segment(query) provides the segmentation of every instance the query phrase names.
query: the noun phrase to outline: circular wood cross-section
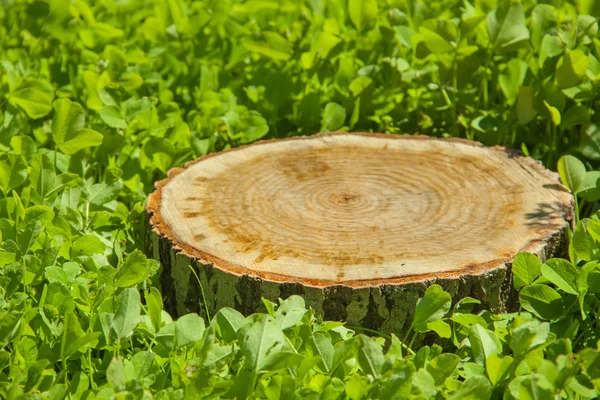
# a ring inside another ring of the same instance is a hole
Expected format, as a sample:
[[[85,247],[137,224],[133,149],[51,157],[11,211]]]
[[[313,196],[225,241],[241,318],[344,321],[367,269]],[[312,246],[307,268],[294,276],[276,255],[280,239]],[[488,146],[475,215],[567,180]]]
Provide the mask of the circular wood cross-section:
[[[226,304],[250,313],[260,306],[260,296],[275,299],[291,293],[303,293],[311,305],[333,318],[348,319],[379,328],[393,318],[394,296],[402,308],[398,292],[422,291],[432,281],[444,282],[457,295],[476,295],[496,307],[505,307],[510,292],[507,267],[517,252],[530,251],[544,258],[555,253],[562,242],[562,235],[572,215],[572,196],[559,182],[556,174],[544,169],[541,164],[503,148],[490,148],[464,140],[443,140],[426,137],[346,133],[335,133],[293,139],[266,141],[204,157],[170,173],[169,178],[159,183],[147,202],[153,228],[167,246],[157,247],[154,255],[167,264],[166,292],[171,293],[177,313],[200,309],[201,297],[190,277],[188,265],[177,266],[177,260],[197,266],[209,307],[215,309]]]

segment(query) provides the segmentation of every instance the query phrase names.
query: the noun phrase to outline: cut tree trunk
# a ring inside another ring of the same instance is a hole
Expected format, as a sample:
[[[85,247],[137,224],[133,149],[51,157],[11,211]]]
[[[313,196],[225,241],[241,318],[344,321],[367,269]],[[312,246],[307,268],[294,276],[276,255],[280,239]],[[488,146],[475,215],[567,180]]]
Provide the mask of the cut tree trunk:
[[[397,333],[408,330],[416,303],[429,285],[438,283],[456,299],[471,295],[496,312],[514,309],[516,298],[511,282],[510,265],[517,252],[528,251],[544,259],[565,253],[566,231],[573,217],[573,197],[553,173],[536,161],[501,147],[490,148],[467,140],[357,133],[331,133],[312,136],[262,142],[206,156],[187,164],[185,168],[171,170],[167,179],[158,182],[147,203],[151,226],[152,256],[162,262],[161,286],[169,312],[179,315],[189,312],[212,313],[223,307],[232,307],[246,314],[264,310],[261,297],[274,301],[296,293],[326,319],[347,321],[351,325]]]

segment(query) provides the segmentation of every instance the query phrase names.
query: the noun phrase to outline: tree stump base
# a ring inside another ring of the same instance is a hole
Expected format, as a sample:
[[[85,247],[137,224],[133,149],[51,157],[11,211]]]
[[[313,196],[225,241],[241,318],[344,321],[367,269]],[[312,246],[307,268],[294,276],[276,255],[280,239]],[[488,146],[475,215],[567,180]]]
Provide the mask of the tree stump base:
[[[188,312],[213,313],[223,307],[232,307],[246,314],[264,310],[261,297],[274,301],[297,293],[323,318],[399,334],[409,329],[416,302],[430,284],[438,283],[456,299],[472,295],[496,312],[513,309],[516,299],[511,283],[510,265],[516,253],[526,251],[545,259],[565,253],[565,232],[573,216],[573,197],[560,183],[556,173],[544,169],[540,163],[501,147],[490,148],[467,140],[357,133],[330,133],[313,136],[261,142],[209,155],[186,164],[185,169],[171,169],[168,178],[156,183],[157,190],[149,196],[147,204],[151,226],[151,255],[163,264],[161,283],[168,311],[179,316]]]

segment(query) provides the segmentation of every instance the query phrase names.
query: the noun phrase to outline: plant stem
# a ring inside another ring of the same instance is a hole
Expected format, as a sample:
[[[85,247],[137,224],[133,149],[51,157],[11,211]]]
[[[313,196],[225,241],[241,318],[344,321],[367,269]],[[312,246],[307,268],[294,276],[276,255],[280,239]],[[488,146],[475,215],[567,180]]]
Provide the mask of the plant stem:
[[[401,341],[402,343],[406,342],[408,338],[410,333],[411,333],[413,329],[412,324],[410,328],[407,332],[404,337]]]
[[[197,281],[200,287],[202,298],[203,303],[205,307],[205,311],[209,322],[211,321],[211,317],[209,311],[204,290],[202,283],[194,268],[190,265],[188,265],[188,266],[196,278]]]
[[[576,226],[579,221],[579,211],[578,196],[575,194],[573,194],[574,199],[575,213],[575,224]]]
[[[384,332],[372,329],[351,325],[346,325],[347,328],[354,330],[362,331],[372,333],[385,338],[389,339],[392,337]]]
[[[408,346],[412,349],[412,347],[417,336],[418,336],[418,332],[416,331],[415,331]]]

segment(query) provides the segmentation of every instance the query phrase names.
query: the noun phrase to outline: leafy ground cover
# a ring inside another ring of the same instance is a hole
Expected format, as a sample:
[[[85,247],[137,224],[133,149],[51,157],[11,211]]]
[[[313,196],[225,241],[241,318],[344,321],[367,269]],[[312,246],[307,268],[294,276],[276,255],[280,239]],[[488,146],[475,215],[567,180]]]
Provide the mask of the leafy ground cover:
[[[544,399],[597,397],[600,383],[599,318],[600,308],[600,223],[598,219],[600,140],[597,115],[600,68],[598,30],[599,3],[593,0],[540,2],[355,0],[143,1],[5,0],[0,9],[0,397],[12,399],[213,398],[323,399],[410,398],[491,398]],[[415,322],[407,337],[399,338],[319,320],[297,296],[276,305],[265,301],[265,313],[247,317],[225,308],[206,321],[191,313],[174,320],[163,309],[158,283],[161,265],[144,257],[144,202],[153,185],[170,168],[203,154],[269,137],[281,137],[336,129],[456,136],[519,148],[560,172],[562,181],[577,195],[578,218],[566,259],[554,259],[542,264],[534,255],[520,254],[513,267],[522,305],[519,312],[499,315],[477,309],[476,299],[464,299],[455,305],[439,286],[430,286],[417,305]],[[416,348],[416,339],[431,330],[438,344]]]

